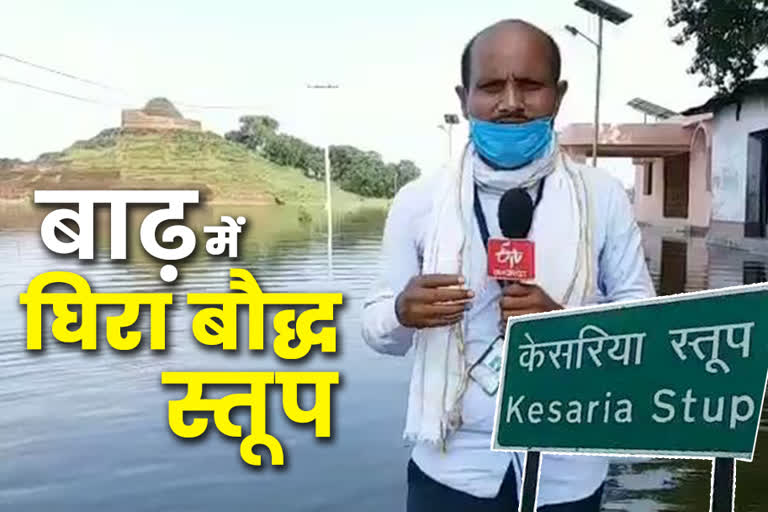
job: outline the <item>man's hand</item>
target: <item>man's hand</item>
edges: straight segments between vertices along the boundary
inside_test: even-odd
[[[397,297],[395,308],[398,319],[403,326],[414,328],[438,327],[451,325],[461,320],[474,293],[462,287],[464,280],[460,275],[434,274],[417,276],[411,279],[405,288]]]
[[[509,317],[519,316],[527,314],[546,312],[563,309],[563,307],[551,299],[539,286],[532,284],[513,283],[504,287],[500,303],[503,321],[505,324]]]

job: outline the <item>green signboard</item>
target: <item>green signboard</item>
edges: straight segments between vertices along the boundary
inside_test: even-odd
[[[729,457],[752,460],[768,373],[768,285],[761,284],[532,315],[508,320],[493,439],[494,450],[686,457]]]

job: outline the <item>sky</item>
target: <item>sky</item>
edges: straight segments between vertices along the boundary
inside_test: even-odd
[[[0,56],[0,77],[93,100],[93,104],[0,81],[0,157],[30,160],[45,152],[63,150],[76,140],[90,138],[105,128],[119,126],[121,108],[141,108],[151,97],[167,96],[186,117],[202,121],[203,128],[221,134],[237,128],[240,115],[268,114],[280,121],[280,130],[316,144],[348,144],[380,153],[386,161],[413,160],[426,174],[439,167],[448,155],[447,134],[439,129],[444,113],[461,113],[453,88],[460,80],[459,56],[468,39],[483,27],[505,18],[523,18],[549,32],[561,46],[564,76],[570,86],[556,123],[558,129],[573,122],[592,122],[594,109],[596,54],[593,44],[564,30],[569,23],[596,40],[597,20],[568,0],[389,0],[385,2],[285,0],[156,1],[106,2],[102,0],[28,1],[6,4],[0,23],[0,52],[109,86],[99,87],[36,69]],[[634,16],[621,26],[605,23],[601,107],[601,122],[642,122],[643,115],[625,104],[638,96],[676,111],[705,102],[714,91],[699,86],[700,77],[686,74],[694,48],[677,46],[671,41],[677,31],[666,26],[671,0],[612,0]],[[634,180],[628,160],[604,159],[599,162],[628,184]],[[468,134],[464,120],[452,133],[455,153]],[[307,89],[307,84],[338,84],[338,89]],[[209,106],[238,107],[218,109]]]

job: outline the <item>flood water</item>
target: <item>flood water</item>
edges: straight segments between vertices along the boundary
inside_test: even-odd
[[[158,278],[159,265],[150,261],[119,265],[102,261],[84,266],[69,258],[53,258],[42,245],[34,224],[0,231],[0,431],[0,510],[17,512],[58,511],[162,512],[255,511],[391,511],[404,509],[407,450],[401,439],[411,358],[386,357],[373,352],[360,339],[359,311],[363,297],[375,273],[383,214],[354,215],[340,222],[335,231],[333,279],[328,278],[325,235],[317,230],[265,237],[273,209],[255,209],[247,213],[250,224],[262,219],[263,230],[251,230],[240,246],[241,260],[235,265],[224,259],[198,259],[180,267],[180,282],[169,289]],[[182,441],[170,432],[167,417],[168,400],[181,398],[185,391],[160,385],[161,371],[254,371],[258,370],[340,371],[342,383],[334,401],[333,440],[317,441],[313,429],[291,423],[282,415],[279,395],[269,398],[268,431],[279,439],[286,453],[286,466],[253,468],[241,462],[238,440],[221,436],[212,424],[202,440]],[[339,355],[314,353],[297,363],[278,360],[270,351],[224,354],[195,342],[191,333],[192,309],[183,304],[187,292],[224,292],[228,286],[228,269],[233,266],[249,269],[265,292],[342,292],[345,305],[336,313]],[[48,270],[72,270],[87,278],[95,292],[173,291],[176,303],[168,311],[169,350],[154,354],[145,348],[128,355],[106,347],[91,355],[61,343],[49,343],[41,355],[26,352],[26,313],[17,300],[33,277]],[[732,250],[707,247],[703,240],[669,239],[647,232],[644,244],[657,291],[665,294],[765,281],[768,259]],[[641,512],[663,510],[708,510],[711,463],[661,460],[629,463],[618,461],[612,465],[603,510]],[[755,462],[738,465],[737,511],[743,512],[767,509],[768,433],[758,439]],[[248,418],[238,410],[232,414],[234,424],[248,425]]]

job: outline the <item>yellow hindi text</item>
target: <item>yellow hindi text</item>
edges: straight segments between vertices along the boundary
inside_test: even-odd
[[[123,306],[122,315],[108,317],[106,321],[106,338],[109,345],[118,350],[127,351],[136,349],[142,340],[142,331],[128,331],[123,335],[122,330],[135,324],[138,320],[141,304],[150,306],[151,321],[150,336],[150,349],[155,350],[166,350],[166,322],[165,318],[166,306],[173,303],[172,293],[93,293],[87,280],[76,273],[61,271],[51,271],[39,275],[32,280],[26,292],[20,295],[20,303],[27,306],[27,350],[42,350],[42,309],[44,305],[51,305],[56,318],[52,325],[52,333],[55,339],[63,343],[80,343],[83,351],[97,350],[97,306]],[[68,293],[57,292],[53,293],[44,291],[49,285],[62,284],[73,290]],[[79,325],[70,330],[69,326],[78,324],[78,312],[69,309],[76,306],[81,308]]]
[[[315,423],[315,437],[331,437],[331,386],[339,383],[339,372],[162,372],[163,385],[185,385],[187,390],[185,397],[179,400],[170,400],[168,407],[168,422],[173,433],[182,438],[195,438],[201,436],[208,428],[208,418],[197,417],[186,423],[184,413],[203,413],[212,412],[215,426],[225,436],[243,439],[240,445],[240,454],[243,461],[252,466],[262,466],[262,457],[253,452],[256,446],[265,447],[269,453],[272,465],[282,466],[286,458],[280,440],[267,432],[266,394],[268,386],[282,386],[282,407],[286,416],[295,423]],[[243,385],[249,392],[230,394],[218,399],[202,398],[205,385]],[[233,424],[230,417],[231,410],[236,407],[249,407],[251,421],[249,435],[243,436],[243,426]],[[299,384],[315,386],[315,405],[309,410],[301,409],[298,402],[298,388]]]
[[[304,358],[316,344],[320,346],[322,352],[336,352],[336,327],[324,327],[316,334],[311,325],[317,321],[330,321],[334,319],[334,306],[342,303],[341,293],[264,293],[250,273],[243,269],[230,269],[230,293],[192,293],[187,296],[187,304],[212,306],[200,310],[193,319],[193,333],[197,341],[204,345],[219,346],[224,350],[237,350],[237,306],[247,304],[249,313],[249,350],[264,350],[264,305],[318,306],[297,315],[295,308],[283,309],[274,316],[273,325],[277,335],[273,343],[274,354],[283,359],[294,360]],[[291,346],[298,339],[298,344]]]

